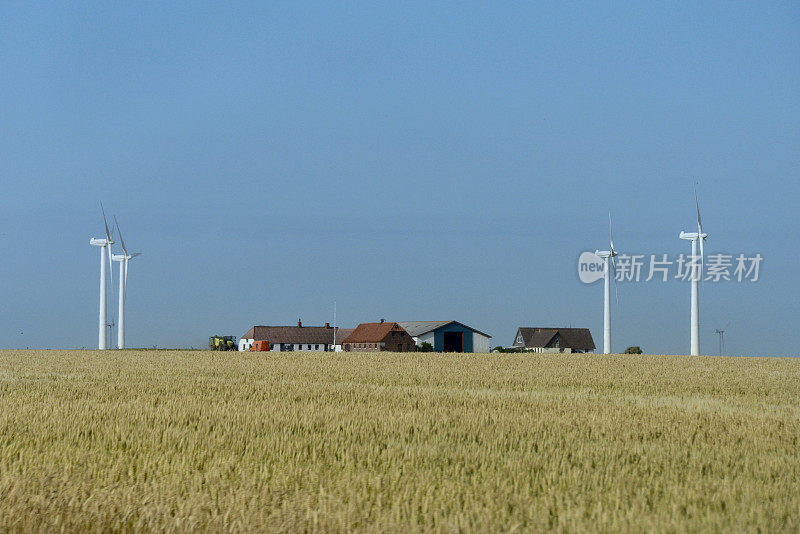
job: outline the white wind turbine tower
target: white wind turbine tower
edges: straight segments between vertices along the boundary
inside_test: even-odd
[[[613,232],[611,222],[611,214],[609,214],[610,250],[606,251],[595,251],[595,255],[604,260],[604,354],[611,354],[611,329],[610,306],[610,283],[611,279],[610,275],[613,274],[616,292],[616,273],[614,256],[617,256],[613,241]]]
[[[697,232],[681,232],[679,238],[691,241],[692,252],[691,259],[691,301],[690,332],[691,341],[690,345],[690,354],[696,356],[700,354],[699,329],[699,282],[703,275],[704,242],[707,236],[702,230],[702,226],[698,199],[695,187],[695,194],[697,217]],[[699,258],[697,254],[698,242],[699,242],[700,253]]]
[[[100,286],[99,329],[98,349],[103,350],[107,349],[106,340],[107,316],[107,271],[110,267],[111,251],[111,246],[114,242],[112,239],[112,233],[109,229],[101,201],[101,210],[103,214],[106,235],[105,238],[90,238],[90,245],[101,247]]]
[[[112,255],[113,261],[119,262],[119,280],[118,321],[118,325],[117,345],[118,349],[125,349],[125,304],[127,288],[127,283],[128,261],[142,253],[138,252],[129,254],[126,248],[116,217],[114,217],[117,231],[123,251],[123,255]]]

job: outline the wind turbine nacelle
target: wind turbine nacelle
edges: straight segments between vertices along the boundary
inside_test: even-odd
[[[689,240],[694,240],[698,239],[698,233],[694,232],[690,233],[685,232],[681,232],[679,236],[680,239]]]
[[[127,256],[123,254],[113,254],[112,256],[112,260],[115,261],[121,261],[130,260],[142,254],[141,252],[136,252],[128,255]]]
[[[105,245],[113,244],[113,241],[110,241],[106,239],[91,238],[90,241],[90,245],[97,246],[107,246]]]

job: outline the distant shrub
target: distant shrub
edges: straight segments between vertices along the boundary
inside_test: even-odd
[[[434,350],[433,346],[428,342],[423,342],[422,344],[417,347],[417,351],[420,352],[433,352]]]
[[[624,352],[626,354],[642,354],[642,349],[638,346],[632,346],[627,348],[626,348]]]

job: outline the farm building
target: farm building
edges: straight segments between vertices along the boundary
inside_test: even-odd
[[[341,350],[341,341],[354,330],[331,327],[328,322],[323,326],[303,326],[299,319],[297,326],[254,326],[240,338],[238,346],[239,351],[246,351],[250,349],[255,341],[269,341],[271,351],[324,351]],[[335,342],[334,346],[334,331],[335,333]]]
[[[413,338],[418,347],[427,342],[431,345],[436,352],[477,352],[482,353],[490,351],[490,340],[491,336],[456,321],[408,321],[410,322],[398,322]]]
[[[342,342],[343,351],[364,352],[385,351],[406,352],[415,350],[415,344],[413,339],[398,323],[381,321],[377,323],[362,323],[348,336]]]
[[[595,350],[595,344],[588,328],[553,328],[519,327],[512,347],[525,349],[534,352],[550,352],[583,353]]]

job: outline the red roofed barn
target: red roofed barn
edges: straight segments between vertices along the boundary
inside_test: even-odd
[[[396,322],[386,322],[382,320],[378,323],[362,323],[348,336],[342,342],[343,351],[366,352],[382,351],[405,352],[414,351],[416,346],[412,337]]]

